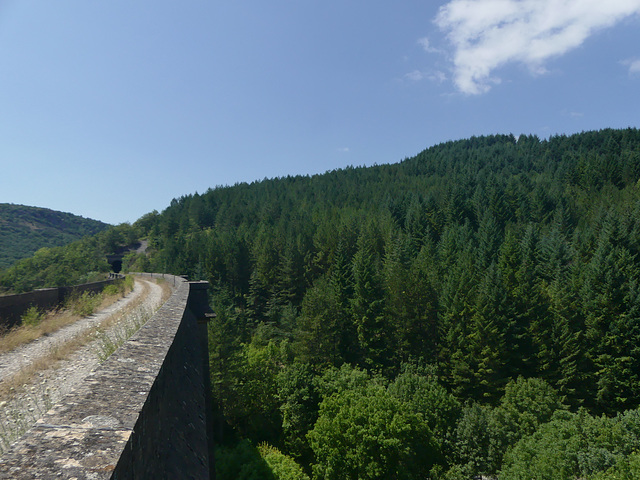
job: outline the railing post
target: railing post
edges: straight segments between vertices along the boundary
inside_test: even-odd
[[[208,293],[209,283],[205,281],[199,281],[197,282],[189,282],[190,289],[188,307],[197,320],[198,326],[198,333],[200,344],[202,359],[203,378],[205,393],[206,425],[210,472],[210,480],[215,480],[214,437],[213,412],[213,404],[211,394],[208,343],[208,323],[217,316],[210,307],[208,301]]]

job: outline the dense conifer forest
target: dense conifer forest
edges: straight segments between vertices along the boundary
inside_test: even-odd
[[[218,316],[209,329],[212,385],[219,425],[217,459],[218,479],[469,479],[482,475],[508,479],[640,479],[640,130],[625,129],[549,137],[497,135],[439,144],[397,164],[339,170],[313,176],[287,177],[225,187],[175,199],[166,210],[146,215],[130,228],[150,241],[148,255],[130,255],[125,262],[129,269],[175,273],[209,281],[213,287],[212,304]]]

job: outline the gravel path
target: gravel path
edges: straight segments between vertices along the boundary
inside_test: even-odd
[[[0,453],[6,450],[10,443],[21,435],[53,405],[58,402],[98,366],[102,359],[122,336],[130,334],[133,325],[138,326],[151,316],[154,311],[162,305],[162,288],[157,283],[136,277],[134,289],[128,296],[96,314],[82,319],[49,335],[0,356],[0,380],[7,378],[33,362],[50,355],[51,351],[80,335],[92,333],[93,339],[65,359],[58,362],[55,367],[39,371],[28,385],[23,385],[24,390],[7,401],[0,402]],[[116,316],[134,302],[140,299],[140,305],[121,314],[116,323],[103,332],[98,332],[99,325],[110,317]]]

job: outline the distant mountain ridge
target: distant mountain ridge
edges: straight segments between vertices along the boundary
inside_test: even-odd
[[[88,235],[93,235],[109,227],[106,223],[72,214],[44,208],[4,203],[0,203],[0,268],[6,267],[23,258],[29,257],[42,247],[52,247],[65,245]]]

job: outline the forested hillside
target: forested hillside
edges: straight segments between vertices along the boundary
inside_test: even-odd
[[[121,252],[123,247],[135,244],[140,235],[140,231],[127,223],[108,228],[92,236],[86,236],[65,246],[55,247],[42,247],[31,257],[20,260],[4,270],[0,270],[0,294],[9,293],[21,293],[40,288],[73,285],[104,279],[105,274],[110,271],[111,267],[107,261],[107,255]]]
[[[44,208],[33,207],[11,204],[0,204],[0,268],[7,267],[20,259],[30,257],[40,248],[66,245],[87,235],[93,235],[109,227],[102,222]]]
[[[504,471],[500,478],[516,478],[528,464],[556,470],[551,477],[532,475],[525,478],[590,478],[607,469],[627,469],[630,454],[640,447],[640,284],[640,131],[629,129],[556,136],[544,141],[532,136],[490,136],[441,144],[395,165],[345,169],[311,177],[290,177],[220,188],[174,200],[164,212],[150,214],[139,221],[156,250],[144,267],[209,280],[215,289],[214,305],[218,313],[211,346],[214,392],[225,419],[237,437],[273,444],[318,478],[424,478],[433,477],[462,478]],[[571,446],[552,448],[559,464],[548,460],[550,439],[565,436],[567,430],[579,435]],[[232,458],[248,444],[241,443],[221,457]],[[617,429],[627,439],[618,445],[610,431]]]
[[[639,479],[640,473],[640,130],[626,129],[550,137],[500,135],[467,139],[435,146],[398,164],[340,170],[310,177],[289,177],[219,188],[177,199],[162,213],[153,212],[140,219],[132,228],[149,239],[148,255],[129,256],[125,263],[132,269],[184,274],[211,282],[217,319],[210,327],[212,386],[219,419],[226,425],[216,456],[218,478],[335,479],[469,479],[479,475],[497,475],[502,479]]]

